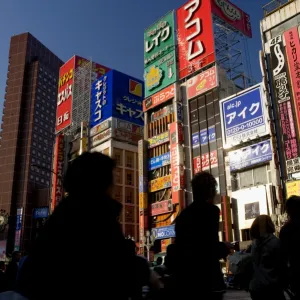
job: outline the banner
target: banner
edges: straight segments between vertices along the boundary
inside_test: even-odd
[[[92,137],[97,134],[100,133],[105,130],[111,127],[111,120],[107,120],[97,125],[92,128],[91,127],[90,133],[90,137]]]
[[[217,71],[217,70],[216,66],[213,67],[208,69],[197,75],[193,77],[187,81],[187,98],[188,100],[195,97],[200,95],[218,86]]]
[[[162,201],[151,204],[151,216],[161,215],[162,214],[169,213],[173,211],[173,207],[172,200],[166,200]]]
[[[149,162],[148,169],[150,171],[154,170],[155,169],[160,168],[162,167],[170,164],[170,152],[168,152],[164,154],[156,157],[151,158]]]
[[[168,226],[156,228],[153,228],[152,230],[152,234],[154,235],[156,240],[171,238],[176,236],[175,231],[175,225],[172,225]]]
[[[215,61],[214,36],[210,0],[203,1],[191,0],[177,10],[177,23],[178,45],[179,67],[179,80],[201,69]]]
[[[193,160],[193,164],[194,174],[196,174],[202,171],[206,171],[216,167],[218,167],[218,161],[217,150],[215,150],[208,153],[203,154],[200,156],[194,157]]]
[[[252,31],[251,27],[250,16],[228,0],[211,0],[212,12],[214,15],[225,21],[230,25],[245,35],[250,38],[252,38]]]
[[[151,137],[153,138],[148,139],[148,149],[153,148],[161,144],[163,144],[169,141],[169,132],[167,132],[169,131],[165,132],[157,136]]]
[[[151,122],[153,122],[157,120],[167,116],[173,113],[174,111],[173,104],[171,104],[169,105],[164,107],[152,113],[150,119],[151,117]]]
[[[148,209],[148,193],[144,193],[140,192],[139,195],[139,209],[141,210]]]
[[[246,147],[239,149],[235,151],[231,151],[228,153],[229,157],[230,171],[240,170],[241,169],[259,164],[265,162],[271,161],[273,156],[271,144],[270,140],[269,140],[262,142]]]
[[[298,140],[295,128],[295,124],[292,105],[291,98],[292,97],[291,88],[287,71],[287,66],[284,51],[282,36],[277,36],[269,42],[271,58],[273,81],[274,79],[274,87],[276,99],[275,104],[277,107],[281,130],[281,135],[283,143],[285,158],[286,160],[287,174],[291,174],[300,171],[299,150]]]
[[[205,145],[212,142],[216,141],[216,133],[215,126],[214,126],[209,127],[209,128],[201,130],[200,133],[198,132],[192,134],[192,147],[195,148],[199,146],[200,145]]]
[[[176,84],[173,84],[160,91],[148,98],[143,101],[143,111],[146,112],[146,111],[155,107],[175,97],[176,93]]]
[[[172,180],[171,175],[166,175],[168,176],[161,177],[153,180],[149,182],[149,192],[155,192],[163,189],[170,188]]]
[[[61,131],[71,125],[72,121],[72,115],[73,93],[74,72],[75,66],[75,57],[73,57],[61,67],[59,72],[58,95],[57,99],[56,122],[56,131],[57,133]]]
[[[251,88],[239,93],[238,96],[223,100],[220,101],[221,116],[224,148],[229,148],[251,139],[255,139],[260,136],[268,134],[268,129],[266,119],[265,105],[261,90],[261,86]]]
[[[18,208],[20,209],[17,209],[16,221],[15,238],[14,247],[14,251],[20,251],[21,241],[22,228],[23,216],[23,208]]]

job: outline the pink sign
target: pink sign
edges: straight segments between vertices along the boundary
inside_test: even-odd
[[[293,93],[294,103],[295,107],[298,126],[300,132],[300,45],[298,32],[298,28],[294,27],[285,32],[284,36],[286,44],[286,50],[288,61],[290,77],[291,77]]]
[[[217,69],[215,65],[207,70],[193,77],[187,81],[187,98],[190,99],[202,94],[216,87],[217,87],[218,83],[217,78]]]
[[[154,216],[163,214],[168,213],[173,211],[173,207],[172,200],[166,200],[162,201],[151,204],[151,216]]]
[[[217,150],[211,151],[213,152],[203,154],[200,156],[193,158],[193,160],[194,174],[214,168],[218,166],[218,163]]]
[[[252,36],[252,31],[251,27],[250,16],[228,0],[211,0],[212,13],[218,17],[222,19],[245,35],[251,38]]]

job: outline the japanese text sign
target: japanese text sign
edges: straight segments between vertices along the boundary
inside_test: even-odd
[[[178,43],[179,65],[179,78],[181,79],[214,62],[215,58],[214,39],[210,0],[191,0],[177,10],[177,21]]]
[[[251,27],[250,16],[228,0],[211,0],[212,12],[214,15],[220,18],[225,21],[233,27],[235,28],[248,37],[252,38],[252,31]]]
[[[199,132],[192,134],[192,147],[194,148],[199,146],[199,144],[201,145],[205,145],[216,140],[216,135],[215,126],[214,126],[209,127],[209,128],[201,130],[199,135]]]
[[[177,81],[176,53],[175,49],[158,60],[153,64],[146,67],[144,71],[145,91],[145,97],[148,97],[155,93],[156,93],[173,83]]]
[[[153,180],[149,182],[149,192],[153,192],[157,191],[171,187],[171,175],[166,175],[168,176],[161,177]]]
[[[115,119],[115,125],[116,129],[123,131],[124,131],[135,134],[136,135],[142,136],[143,134],[143,127],[129,122],[117,119]]]
[[[203,154],[200,156],[195,157],[193,158],[193,162],[194,174],[196,174],[202,171],[205,171],[213,168],[218,167],[218,159],[217,152],[216,150],[212,151],[213,152]]]
[[[299,157],[294,159],[288,160],[286,161],[287,171],[288,174],[299,173],[300,171],[300,159]]]
[[[168,152],[164,154],[156,157],[151,158],[149,162],[149,168],[148,166],[149,171],[151,171],[155,169],[160,168],[162,167],[170,164],[170,152]]]
[[[145,30],[144,35],[144,59],[145,59],[144,63],[145,67],[146,67],[162,57],[167,54],[175,48],[175,41],[174,10],[166,15],[154,24]]]
[[[137,144],[140,139],[141,139],[141,135],[139,134],[135,134],[131,132],[115,129],[114,132],[114,138],[120,140],[128,142],[128,143]]]
[[[171,225],[169,226],[154,228],[152,229],[152,233],[155,237],[156,240],[165,239],[175,237],[176,233],[175,232],[175,225]]]
[[[173,211],[173,207],[172,200],[166,200],[162,201],[151,204],[151,216],[154,216],[163,214],[168,213]]]
[[[286,185],[286,199],[288,199],[290,197],[295,195],[298,196],[300,195],[300,182],[299,180],[297,181],[287,182]]]
[[[91,127],[90,133],[90,137],[91,137],[111,127],[111,120],[107,120],[99,124],[92,128]]]
[[[229,157],[230,171],[234,171],[238,170],[259,164],[265,162],[271,161],[272,159],[272,149],[271,145],[270,140],[268,140],[263,142],[239,149],[238,150],[229,152]]]
[[[143,192],[140,192],[139,195],[139,209],[142,210],[148,209],[148,194]]]
[[[153,137],[148,140],[149,144],[148,145],[149,150],[151,148],[153,148],[161,144],[163,144],[169,141],[169,132],[167,131],[159,135]]]
[[[293,27],[284,33],[284,36],[286,44],[286,50],[289,66],[289,71],[292,84],[294,104],[295,108],[298,127],[298,131],[300,131],[300,45],[298,31],[298,27]]]
[[[193,77],[187,81],[187,98],[190,99],[200,95],[218,86],[217,71],[217,70],[216,66],[214,66]]]
[[[170,104],[170,105],[164,107],[152,113],[150,119],[151,117],[151,122],[155,121],[164,117],[168,115],[173,113],[174,112],[173,105],[174,104]]]
[[[143,101],[143,111],[146,112],[146,111],[155,107],[175,97],[176,91],[176,86],[177,85],[173,84],[169,86],[155,94],[148,98]]]
[[[223,143],[225,148],[228,148],[238,144],[242,141],[250,140],[269,133],[266,125],[265,106],[260,86],[241,92],[238,96],[220,101],[222,115],[223,135]]]
[[[22,222],[23,224],[23,208],[18,208],[17,210],[16,221],[15,238],[14,247],[14,251],[18,251],[20,250],[21,242]]]
[[[73,100],[73,87],[74,77],[75,61],[75,57],[73,57],[60,68],[59,76],[58,93],[57,99],[56,122],[56,132],[59,132],[71,125],[72,104]]]
[[[94,147],[107,140],[111,137],[112,133],[112,130],[113,129],[109,128],[105,130],[96,135],[91,138],[91,147]]]
[[[49,208],[47,207],[41,207],[37,208],[34,208],[33,213],[33,218],[36,219],[43,218],[47,218],[49,214]]]

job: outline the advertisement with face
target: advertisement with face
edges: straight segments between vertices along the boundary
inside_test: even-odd
[[[178,44],[179,66],[179,80],[214,62],[215,56],[213,26],[210,0],[206,0],[202,1],[198,0],[191,0],[177,10],[177,26]]]

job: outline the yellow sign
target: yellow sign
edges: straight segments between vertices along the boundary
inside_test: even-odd
[[[166,175],[168,176],[161,177],[156,179],[149,182],[149,192],[153,192],[167,188],[170,188],[171,186],[171,175]]]
[[[286,188],[287,198],[288,198],[294,195],[299,196],[300,196],[300,181],[294,181],[290,182],[287,182],[286,184]]]
[[[146,193],[139,193],[139,207],[140,211],[141,209],[143,210],[148,208],[148,194]]]
[[[151,138],[148,140],[149,144],[148,143],[148,148],[152,148],[164,143],[168,142],[169,140],[169,132],[167,131],[157,136],[155,136]]]
[[[61,87],[65,84],[70,80],[73,78],[73,68],[71,69],[67,72],[62,75],[59,79],[59,87]]]

